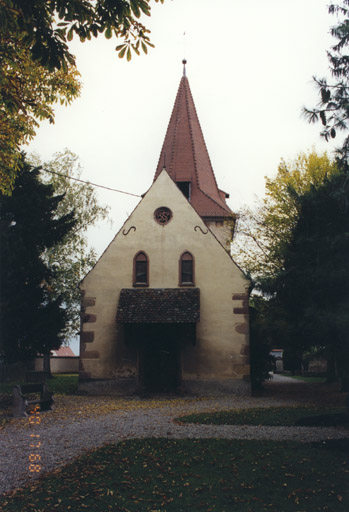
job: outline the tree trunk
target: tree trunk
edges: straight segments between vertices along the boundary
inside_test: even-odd
[[[337,382],[338,381],[338,377],[336,365],[335,355],[335,351],[333,346],[327,348],[327,373],[326,382],[329,383]]]
[[[43,357],[43,371],[47,373],[47,377],[48,379],[52,379],[53,377],[51,372],[50,361],[50,354],[44,354]]]
[[[338,338],[338,347],[336,355],[336,365],[338,372],[341,385],[341,392],[349,392],[349,351],[348,340],[346,334],[344,337],[340,335]]]
[[[348,397],[349,395],[349,376],[346,376],[341,378],[341,392],[348,392]],[[349,399],[348,401],[348,408],[349,406]]]

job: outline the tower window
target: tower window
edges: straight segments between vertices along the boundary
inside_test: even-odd
[[[194,285],[194,259],[190,252],[184,252],[181,256],[179,264],[179,285]]]
[[[149,261],[147,255],[143,252],[138,252],[134,259],[133,282],[133,286],[149,286]]]
[[[184,182],[176,182],[176,183],[178,187],[187,199],[190,201],[191,197],[191,182],[186,182],[182,181]]]

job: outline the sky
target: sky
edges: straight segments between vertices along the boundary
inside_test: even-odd
[[[309,125],[302,115],[302,106],[314,107],[319,100],[312,76],[329,77],[327,51],[334,42],[329,33],[330,27],[336,24],[336,18],[327,12],[329,0],[174,0],[166,0],[163,6],[152,1],[152,15],[142,20],[151,31],[151,40],[156,46],[146,55],[134,56],[130,62],[118,58],[115,48],[121,41],[102,38],[83,43],[73,40],[70,47],[76,58],[83,85],[81,97],[68,107],[57,107],[55,124],[43,123],[26,151],[38,153],[43,161],[51,159],[54,153],[68,148],[79,156],[83,169],[82,179],[139,195],[145,192],[152,183],[183,69],[182,59],[187,58],[187,74],[199,119],[219,188],[230,194],[229,207],[236,212],[246,204],[252,206],[256,198],[264,195],[265,176],[274,177],[281,159],[292,160],[301,152],[315,148],[318,152],[333,151],[338,141],[327,143],[320,138],[320,124]],[[108,205],[113,224],[106,222],[89,230],[89,241],[100,256],[138,203],[138,198],[96,188],[100,203]]]

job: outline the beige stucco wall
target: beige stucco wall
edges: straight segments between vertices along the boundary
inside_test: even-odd
[[[133,268],[133,258],[139,250],[145,251],[149,259],[149,285],[154,288],[178,288],[179,257],[185,251],[190,251],[195,259],[195,286],[200,289],[201,319],[197,326],[197,345],[186,346],[182,354],[182,379],[242,379],[249,375],[249,367],[247,363],[248,339],[248,326],[246,296],[247,282],[224,248],[218,242],[165,171],[163,171],[93,268],[81,283],[84,298],[86,323],[82,323],[82,332],[80,353],[81,369],[81,378],[104,379],[124,378],[137,376],[137,351],[126,348],[122,338],[122,328],[114,321],[121,288],[132,288]],[[167,225],[161,226],[153,218],[154,209],[164,205],[172,210],[173,218]]]
[[[228,252],[230,252],[231,241],[232,237],[231,221],[206,221],[205,223],[206,225]]]
[[[62,356],[52,356],[50,359],[50,367],[52,373],[75,373],[79,371],[79,356],[72,357]],[[43,371],[43,357],[37,357],[35,360],[35,371]]]

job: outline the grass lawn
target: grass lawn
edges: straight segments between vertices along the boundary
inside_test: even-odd
[[[47,380],[47,384],[48,390],[53,392],[55,394],[73,394],[77,392],[78,380],[78,372],[73,374],[55,374],[53,379]],[[0,383],[0,394],[10,394],[12,397],[12,389],[14,385],[21,384],[27,384],[24,382],[20,382],[16,382],[6,383]]]
[[[317,383],[322,384],[326,382],[326,377],[309,377],[298,375],[296,376],[290,376],[291,378],[305,382],[312,383]]]
[[[64,468],[40,479],[28,487],[3,496],[2,512],[61,512],[74,511],[105,512],[109,510],[117,512],[194,512],[199,511],[214,512],[256,512],[269,511],[280,512],[347,511],[349,504],[349,440],[333,441],[309,445],[292,442],[223,440],[185,440],[146,439],[125,441],[117,445],[109,445],[83,456]]]
[[[47,380],[47,388],[55,394],[53,395],[72,395],[77,393],[78,379],[78,373],[74,374],[55,374],[53,379]],[[11,406],[12,402],[12,390],[14,385],[19,384],[25,384],[25,382],[17,382],[5,383],[0,383],[0,427],[6,424],[12,416]]]
[[[48,380],[47,383],[48,390],[51,391],[55,394],[64,394],[69,395],[77,393],[78,389],[78,373],[73,374],[55,374],[53,379]]]
[[[345,407],[332,408],[312,407],[274,407],[271,408],[237,409],[211,413],[202,413],[189,415],[178,418],[179,422],[188,423],[239,425],[253,425],[276,426],[293,426],[304,418],[319,416],[319,426],[325,425],[328,426],[332,417],[338,422],[342,416],[345,420]],[[344,419],[341,424],[346,425]],[[347,425],[349,428],[349,421]]]

